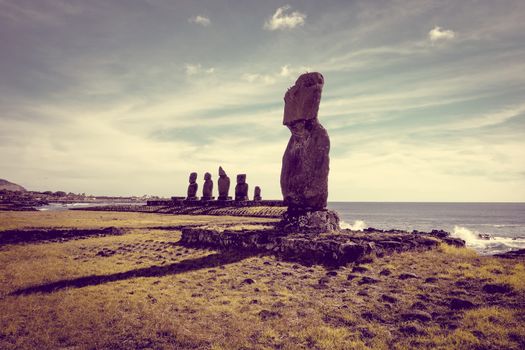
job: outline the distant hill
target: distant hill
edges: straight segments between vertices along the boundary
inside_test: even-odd
[[[21,186],[3,179],[0,179],[0,190],[18,191],[22,191],[25,192],[26,190],[25,188]]]

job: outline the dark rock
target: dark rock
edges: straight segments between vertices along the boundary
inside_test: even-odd
[[[352,280],[358,277],[359,277],[359,275],[351,274],[350,273],[347,277],[347,280]]]
[[[503,258],[516,259],[525,259],[525,249],[517,249],[519,250],[514,250],[499,254],[495,254],[495,256]]]
[[[465,299],[455,298],[450,298],[449,301],[449,305],[450,309],[455,310],[470,309],[476,307],[476,305],[470,301]]]
[[[424,311],[416,310],[412,310],[412,311],[401,314],[401,319],[404,321],[414,321],[414,320],[423,322],[427,322],[431,320],[432,320],[432,316],[428,313]]]
[[[452,246],[459,247],[465,247],[465,241],[459,238],[449,237],[444,237],[446,238],[442,238],[442,241],[447,244]]]
[[[243,284],[247,284],[249,285],[255,283],[255,280],[254,280],[250,278],[247,278],[243,280],[242,283]]]
[[[422,310],[427,310],[427,306],[422,302],[421,301],[417,301],[411,305],[411,309]]]
[[[238,201],[247,201],[248,199],[248,191],[249,187],[247,183],[246,182],[246,174],[238,174],[237,177],[237,184],[235,188],[235,200]]]
[[[337,276],[338,272],[337,274],[337,271],[329,271],[325,274],[330,277],[334,277]]]
[[[449,291],[449,293],[448,294],[453,296],[466,295],[469,293],[465,290],[459,289],[457,290],[453,290]]]
[[[478,330],[473,330],[472,333],[475,337],[482,340],[487,338],[483,332]]]
[[[381,281],[377,279],[372,277],[371,277],[366,276],[362,277],[358,283],[359,285],[366,284],[374,284],[379,282]]]
[[[368,339],[372,338],[376,336],[376,334],[368,329],[369,328],[363,327],[359,327],[358,330],[361,334],[361,339]]]
[[[301,75],[290,89],[286,93],[284,99],[285,103],[283,124],[289,128],[292,134],[282,160],[281,181],[281,188],[285,204],[291,207],[313,210],[320,210],[326,208],[328,191],[329,156],[330,142],[327,132],[319,122],[317,117],[324,80],[322,74],[313,72]]]
[[[368,271],[368,268],[367,268],[363,266],[354,266],[352,270],[353,273],[363,273]]]
[[[384,276],[390,276],[392,274],[391,270],[387,269],[384,269],[380,271],[379,275]]]
[[[253,199],[255,201],[260,201],[262,200],[261,193],[261,188],[259,186],[255,186],[254,190],[254,194]]]
[[[279,301],[275,303],[272,306],[272,307],[277,308],[281,308],[287,305],[281,301]]]
[[[401,280],[412,279],[418,279],[419,277],[419,276],[413,273],[401,273],[398,278]]]
[[[260,318],[264,321],[271,319],[280,318],[283,316],[278,312],[267,310],[263,310],[258,313],[258,314]]]
[[[450,233],[446,231],[442,230],[438,230],[434,229],[430,232],[430,234],[439,238],[445,238],[450,236]]]
[[[330,281],[330,279],[329,278],[325,276],[326,277],[322,277],[318,280],[318,284],[320,285],[324,285],[329,283]]]
[[[483,291],[489,294],[498,294],[496,293],[504,294],[512,292],[512,288],[513,287],[508,284],[485,284],[483,287]]]
[[[116,251],[109,249],[105,249],[100,251],[95,255],[103,257],[108,257],[113,255],[117,252]]]
[[[205,180],[203,187],[203,194],[201,200],[210,200],[214,199],[213,194],[213,182],[211,178],[211,174],[207,172],[206,172],[204,176],[204,180]]]
[[[382,300],[389,303],[395,303],[399,300],[398,299],[390,295],[384,294],[381,297]]]
[[[196,182],[197,178],[197,174],[196,172],[192,172],[189,177],[189,184],[187,192],[187,200],[195,200],[197,199],[197,195],[198,185]]]
[[[361,315],[362,318],[368,321],[375,321],[384,322],[384,319],[378,314],[377,313],[368,311],[369,312],[363,312]]]
[[[438,281],[438,278],[432,277],[428,277],[430,278],[426,278],[424,282],[427,283],[434,283]]]
[[[426,332],[423,328],[416,324],[410,324],[406,325],[399,328],[399,331],[405,335],[411,336],[424,335],[426,334]]]
[[[225,172],[222,167],[219,167],[218,174],[219,172],[218,187],[218,191],[219,193],[218,200],[223,201],[232,199],[229,197],[230,179]]]

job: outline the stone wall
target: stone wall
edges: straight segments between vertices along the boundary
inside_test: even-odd
[[[437,247],[442,241],[464,247],[464,241],[448,237],[440,237],[431,234],[399,232],[394,233],[380,231],[370,232],[357,232],[346,230],[331,234],[285,234],[278,230],[271,228],[259,230],[249,230],[213,227],[182,228],[181,244],[190,246],[207,247],[222,249],[237,249],[274,254],[286,259],[314,263],[333,265],[339,265],[351,262],[358,262],[373,256],[382,256],[396,252],[415,250],[427,250]]]

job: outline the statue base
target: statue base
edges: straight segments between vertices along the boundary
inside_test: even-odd
[[[210,201],[215,199],[215,197],[201,197],[201,201]]]
[[[323,209],[325,210],[309,210],[295,209],[288,208],[288,210],[283,214],[281,222],[278,223],[278,228],[286,232],[303,233],[325,233],[337,231],[340,229],[339,224],[340,219],[338,214],[334,211]]]

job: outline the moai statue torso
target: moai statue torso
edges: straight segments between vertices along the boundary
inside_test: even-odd
[[[223,167],[219,167],[219,172],[218,187],[219,195],[218,200],[228,200],[232,198],[228,196],[230,185],[230,179],[222,168]]]
[[[248,190],[249,186],[246,182],[246,174],[241,174],[237,175],[237,184],[235,188],[235,200],[238,201],[244,201],[248,200]]]
[[[319,122],[317,117],[324,80],[323,76],[319,73],[307,73],[300,76],[294,85],[286,93],[284,98],[285,103],[283,124],[289,128],[292,134],[282,159],[282,168],[280,181],[284,202],[290,209],[319,210],[326,208],[328,191],[329,156],[330,142],[327,132]]]
[[[254,191],[254,195],[253,200],[256,201],[260,201],[262,200],[261,193],[261,188],[259,186],[255,186]]]
[[[189,177],[189,184],[187,192],[187,200],[195,200],[197,199],[197,195],[198,185],[196,182],[197,178],[197,174],[196,172],[192,172]]]
[[[204,180],[205,180],[203,187],[203,194],[201,199],[204,200],[211,200],[215,198],[212,196],[213,192],[213,182],[211,178],[211,174],[207,172],[206,172],[204,176]]]

